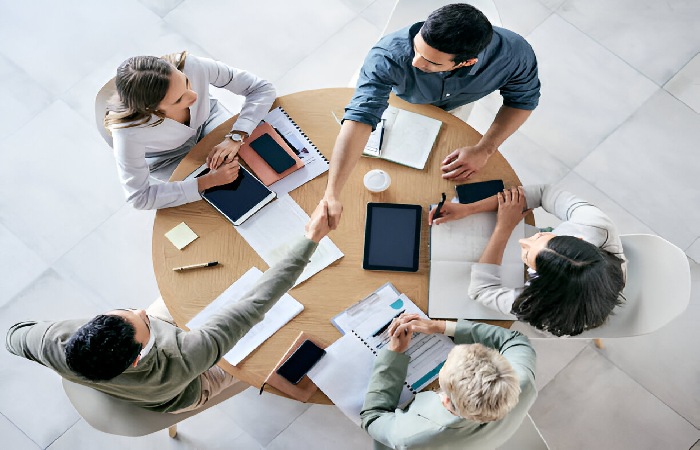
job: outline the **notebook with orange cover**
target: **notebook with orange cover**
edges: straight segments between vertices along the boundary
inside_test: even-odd
[[[284,140],[274,129],[270,124],[263,122],[251,133],[239,150],[239,155],[262,182],[268,186],[283,178],[304,166],[304,162],[299,158]],[[277,173],[249,144],[264,134],[269,134],[280,147],[294,159],[295,163],[293,166],[281,173]]]
[[[288,381],[277,373],[277,370],[306,339],[310,340],[319,347],[324,349],[328,346],[324,342],[303,332],[301,332],[286,353],[272,370],[265,380],[260,389],[261,395],[266,385],[274,387],[293,398],[302,402],[307,402],[310,398],[318,389],[308,376],[304,376],[298,384],[293,384]]]

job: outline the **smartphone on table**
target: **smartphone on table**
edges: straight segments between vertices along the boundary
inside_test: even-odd
[[[292,354],[275,372],[293,384],[298,384],[306,374],[326,353],[326,351],[307,339],[295,350]]]

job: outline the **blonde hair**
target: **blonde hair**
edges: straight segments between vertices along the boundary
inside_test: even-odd
[[[442,391],[450,400],[457,414],[464,418],[481,422],[490,422],[502,419],[517,404],[520,393],[519,381],[517,375],[508,360],[496,350],[477,343],[458,345],[452,349],[440,373],[439,380]]]
[[[104,126],[109,132],[113,128],[121,125],[125,128],[142,125],[148,122],[153,115],[160,118],[150,126],[161,124],[165,117],[163,113],[156,109],[165,96],[169,87],[170,77],[174,69],[180,70],[184,67],[187,51],[158,57],[152,56],[137,56],[129,58],[118,67],[115,79],[116,91],[107,104],[107,109],[104,120]]]

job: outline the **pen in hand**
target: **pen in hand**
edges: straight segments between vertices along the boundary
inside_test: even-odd
[[[440,216],[441,210],[445,203],[446,199],[446,195],[443,191],[442,195],[442,199],[438,204],[436,208],[435,212],[433,216],[433,220],[439,218]]]
[[[218,261],[213,261],[211,262],[203,263],[190,265],[179,267],[174,268],[171,270],[176,271],[182,271],[200,268],[211,267],[219,265]]]

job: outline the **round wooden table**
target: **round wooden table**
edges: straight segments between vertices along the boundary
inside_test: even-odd
[[[341,335],[330,322],[331,318],[389,281],[427,313],[429,262],[427,217],[429,204],[438,202],[442,191],[453,197],[455,183],[441,179],[440,163],[448,153],[456,148],[477,143],[481,135],[459,119],[436,107],[410,104],[391,95],[390,105],[441,120],[443,124],[425,169],[421,171],[378,159],[360,158],[341,195],[344,208],[340,226],[329,235],[345,256],[292,290],[290,294],[305,306],[304,311],[274,335],[236,367],[222,360],[221,366],[240,379],[258,388],[301,330],[311,334],[330,344]],[[157,210],[154,223],[152,253],[155,275],[162,296],[177,324],[185,324],[254,265],[264,271],[269,267],[236,231],[231,223],[203,200],[177,207]],[[382,272],[365,271],[361,267],[363,253],[366,206],[367,202],[383,202],[417,204],[423,206],[423,224],[421,232],[420,266],[418,273]],[[340,127],[331,113],[341,116],[354,91],[348,87],[299,92],[278,98],[272,107],[282,106],[329,161]],[[200,141],[175,170],[171,180],[182,180],[202,164],[211,148],[221,141],[233,124],[233,117]],[[506,186],[520,185],[520,181],[509,164],[498,151],[472,181],[502,179]],[[291,197],[310,215],[323,195],[327,181],[326,173],[290,192]],[[381,168],[390,174],[392,182],[388,190],[378,194],[371,193],[363,187],[363,175],[373,168]],[[200,237],[180,251],[164,237],[165,233],[183,221]],[[175,267],[212,260],[220,261],[219,267],[182,272],[171,271]],[[328,398],[319,390],[309,401],[330,404]]]

